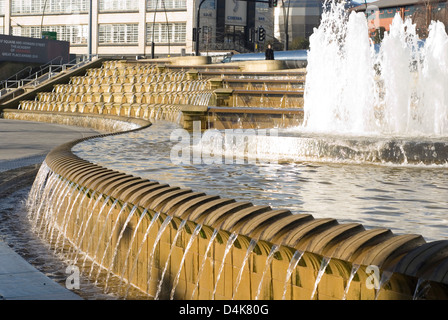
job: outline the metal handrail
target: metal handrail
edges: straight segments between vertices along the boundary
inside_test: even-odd
[[[88,58],[82,60],[76,64],[77,58],[74,59],[65,64],[62,64],[63,57],[59,56],[51,60],[45,64],[39,67],[39,70],[25,78],[18,80],[8,80],[14,83],[18,86],[11,87],[11,86],[7,89],[18,89],[22,87],[29,86],[36,86],[45,81],[49,80],[55,75],[70,68],[71,69],[76,69],[89,62],[93,60],[98,55],[83,55]],[[0,87],[0,97],[6,93]],[[55,60],[60,60],[59,64],[54,64]]]
[[[20,79],[19,80],[19,75],[21,75],[25,73],[25,71],[28,71],[28,76],[31,75],[33,68],[30,66],[28,66],[23,69],[19,71],[7,79],[0,82],[0,90],[5,89],[9,89],[8,87],[8,83],[12,82],[13,83],[17,83]]]
[[[81,57],[88,57],[76,63],[75,62],[79,59],[77,58],[76,58],[63,65],[63,69],[64,71],[70,68],[72,68],[76,69],[87,63],[92,61],[93,59],[94,58],[98,56],[96,55],[84,55]]]

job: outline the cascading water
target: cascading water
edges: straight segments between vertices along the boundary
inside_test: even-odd
[[[99,212],[96,218],[96,221],[93,226],[92,232],[90,233],[89,240],[88,240],[86,252],[90,249],[91,244],[93,243],[93,239],[94,231],[95,231],[102,213],[106,206],[110,198],[110,196],[107,196],[105,200],[104,200]],[[83,269],[84,267],[88,257],[89,256],[85,255],[82,266]],[[101,196],[98,198],[102,198]],[[112,205],[112,206],[113,207],[115,204]]]
[[[124,275],[126,268],[128,264],[129,257],[131,253],[132,246],[135,239],[138,231],[140,229],[138,229],[141,223],[145,217],[147,213],[147,209],[145,209],[141,214],[137,224],[132,235],[128,250],[126,254],[126,258],[124,260],[124,264],[121,271],[120,276],[120,284],[122,283],[124,279]],[[156,214],[156,220],[159,214]]]
[[[138,258],[143,247],[146,241],[150,231],[153,226],[160,216],[160,214],[158,211],[152,218],[149,224],[148,225],[145,233],[143,239],[140,244],[135,258],[133,263],[132,266],[130,274],[129,279],[132,279],[133,276],[137,266]],[[126,289],[124,297],[126,298],[128,295],[131,286],[131,282],[129,282],[126,288]],[[167,221],[166,224],[167,224],[171,221],[172,217],[170,216],[169,215],[165,221]],[[124,270],[122,272],[121,280],[123,280],[123,276]]]
[[[99,241],[97,241],[97,245],[93,256],[93,260],[96,261],[97,255],[99,252],[100,247],[101,245],[101,241],[105,233],[107,226],[108,221],[109,223],[109,218],[113,212],[114,209],[118,202],[118,199],[116,199],[111,206],[104,220],[103,227],[99,236]],[[89,274],[89,277],[91,277],[94,269],[94,264],[92,264]]]
[[[296,268],[304,253],[303,251],[296,251],[291,259],[289,266],[287,270],[287,273],[285,281],[283,293],[282,298],[282,300],[285,300],[287,291],[288,283],[290,279],[293,272]]]
[[[315,282],[313,291],[310,298],[312,301],[318,289],[318,285],[331,259],[326,257],[323,257],[321,264],[320,269],[317,275]]]
[[[350,287],[350,285],[360,266],[359,264],[354,264],[352,267],[351,273],[346,286],[342,300],[346,300],[347,295]]]
[[[279,249],[279,246],[277,245],[273,245],[269,254],[266,260],[265,268],[264,268],[260,281],[255,298],[255,300],[258,300],[262,291],[263,285],[263,281],[266,274],[270,266],[275,254]]]
[[[111,232],[111,235],[113,235],[117,226],[119,225],[121,214],[125,211],[127,207],[127,203],[123,203],[121,210],[119,211],[118,215],[115,219]],[[111,243],[113,236],[110,236],[107,240],[105,249],[104,249],[102,257],[100,261],[100,266],[103,266],[103,261],[104,263],[107,253],[107,252]],[[95,282],[97,282],[100,274],[100,269],[98,269],[98,270]],[[105,223],[104,228],[106,227],[106,223],[110,223],[107,218]],[[113,258],[112,260],[111,267],[112,269],[113,263]],[[118,245],[119,241],[117,241]],[[107,280],[106,283],[107,285]]]
[[[427,292],[430,288],[431,286],[429,281],[422,278],[419,278],[414,292],[413,299],[413,300],[417,300],[422,299],[424,298]]]
[[[224,269],[225,264],[225,260],[227,255],[232,247],[238,236],[238,234],[236,233],[232,233],[229,237],[224,253],[220,267],[217,276],[215,283],[214,290],[212,296],[212,300],[214,300],[218,286],[218,283],[220,279],[222,273]]]
[[[244,258],[239,272],[238,275],[235,286],[234,291],[232,296],[232,300],[235,299],[236,294],[240,283],[241,281],[244,270],[244,268],[248,260],[250,255],[254,249],[257,243],[257,240],[253,239],[250,242]]]
[[[191,298],[192,300],[195,296],[196,290],[197,290],[199,286],[199,282],[201,278],[210,250],[219,232],[219,230],[217,229],[215,229],[210,239],[203,257],[202,260],[201,266],[199,270],[197,280],[194,289],[192,293]]]
[[[111,261],[111,262],[107,275],[105,283],[105,290],[107,290],[107,287],[110,274],[111,275],[115,261],[115,258],[118,252],[120,242],[127,227],[130,221],[137,209],[137,206],[134,206],[126,219],[125,223],[123,225],[117,240]]]
[[[428,135],[435,138],[444,137],[447,133],[447,103],[443,89],[447,86],[448,48],[448,38],[441,23],[431,23],[429,36],[424,47],[420,48],[413,24],[396,17],[377,56],[367,37],[368,31],[364,15],[353,13],[346,19],[339,4],[335,4],[323,15],[322,24],[312,36],[305,100],[305,123],[300,129],[304,132],[347,135],[355,140],[359,137],[398,136],[403,137]],[[81,204],[85,201],[89,190],[80,188],[49,171],[48,167],[43,167],[36,184],[42,186],[47,183],[48,189],[38,195],[34,187],[30,194],[36,213],[34,217],[34,226],[47,224],[44,235],[58,231],[55,247],[62,236],[62,250],[65,242],[64,234],[71,216],[75,215],[78,198],[83,197]],[[95,222],[90,214],[85,223],[75,230],[77,246],[75,260],[76,262],[88,225],[92,222],[102,238],[106,224]],[[150,274],[156,248],[164,230],[173,218],[168,216],[159,230],[148,261],[148,288],[151,278]],[[229,238],[213,292],[214,299],[226,257],[238,235],[233,233]],[[192,297],[194,297],[211,247],[218,232],[215,229],[203,258]],[[127,224],[134,213],[131,211],[120,233],[115,248],[110,248],[113,253],[112,264],[109,268],[106,280],[106,289],[117,250]],[[140,251],[153,224],[159,217],[158,213],[150,223],[133,261],[130,280],[133,276]],[[268,258],[258,289],[256,300],[260,295],[264,277],[278,248],[274,246]],[[284,298],[287,283],[303,253],[297,252],[291,262],[285,283]],[[255,244],[251,242],[240,270],[234,292],[236,294],[246,262]],[[329,262],[324,258],[311,298],[316,294],[319,282]],[[341,141],[327,139],[326,143],[315,143],[317,152]],[[97,207],[103,201],[98,218],[110,199],[99,195],[93,207]],[[121,282],[125,281],[124,272],[126,265],[132,263],[129,250],[121,274]],[[345,140],[341,156],[352,150],[351,141]],[[165,265],[156,296],[158,298],[169,261]],[[100,266],[105,260],[106,252],[113,242],[107,238],[106,250],[102,253]],[[179,267],[171,294],[173,298],[181,270]],[[346,286],[346,294],[358,267],[355,267]],[[53,219],[56,223],[59,214],[63,222],[59,225],[44,220]],[[301,149],[309,151],[311,143],[304,143]],[[57,198],[54,209],[45,206]],[[208,95],[197,96],[198,101],[208,100]],[[115,201],[110,207],[106,222],[115,206]],[[62,207],[59,199],[66,199],[66,206]],[[113,225],[112,232],[118,227],[118,218]],[[416,289],[416,297],[421,292],[419,283]],[[402,145],[397,145],[397,150],[406,150]],[[100,253],[97,246],[93,259]],[[143,212],[137,227],[145,216]],[[93,244],[89,238],[88,248]],[[94,199],[93,194],[87,207]],[[409,157],[403,152],[407,162]],[[198,235],[199,227],[193,235]],[[270,138],[263,134],[262,139]],[[188,250],[186,249],[181,265]],[[158,113],[162,111],[159,106]]]
[[[82,233],[81,235],[81,230],[83,226],[81,225],[78,232],[77,239],[78,239],[76,249],[77,247],[76,253],[74,259],[75,265],[78,260],[78,256],[81,250],[80,250],[82,242],[83,242],[86,231],[89,225],[89,223],[97,206],[99,201],[102,197],[101,193],[97,198],[95,202],[91,211],[90,212],[84,228]],[[90,203],[94,198],[96,191],[95,191],[91,193],[91,198],[89,202],[88,206],[90,209]]]
[[[164,266],[162,274],[158,284],[157,290],[155,296],[154,300],[158,300],[161,292],[164,279],[168,266],[170,262],[170,258],[172,254],[172,252],[175,247],[177,240],[185,226],[187,222],[187,220],[183,220],[179,226],[175,236],[171,245],[171,248]]]
[[[147,287],[149,292],[150,285],[152,278],[152,272],[153,262],[155,251],[162,235],[165,230],[173,218],[172,216],[167,216],[161,226],[158,232],[148,260],[148,264]]]
[[[375,300],[378,300],[381,289],[389,282],[394,272],[387,270],[382,273],[382,274],[377,288],[375,288],[376,292],[375,293]]]
[[[173,300],[174,298],[175,291],[178,284],[182,269],[183,266],[185,261],[186,256],[194,241],[201,230],[202,226],[201,224],[198,224],[196,228],[194,230],[186,247],[180,264],[178,273],[177,273],[173,283],[172,289],[170,295],[170,300]]]

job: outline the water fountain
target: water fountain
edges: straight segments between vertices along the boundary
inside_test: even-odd
[[[443,87],[448,80],[446,69],[446,48],[448,37],[441,22],[432,22],[429,28],[429,34],[423,46],[416,34],[415,27],[409,19],[403,21],[397,13],[377,53],[368,37],[368,27],[364,14],[352,12],[348,17],[342,2],[331,6],[329,11],[324,12],[321,24],[310,38],[310,48],[305,95],[303,132],[308,132],[340,137],[340,143],[347,139],[351,145],[354,140],[371,143],[372,149],[383,143],[387,147],[381,152],[388,152],[386,148],[397,149],[389,154],[401,162],[431,162],[446,163],[447,155],[446,150],[448,131],[448,104],[441,88],[436,83]],[[432,151],[434,155],[433,160],[424,156]]]
[[[369,38],[367,21],[363,13],[347,13],[342,2],[323,5],[329,9],[323,13],[321,23],[310,38],[310,46],[304,95],[304,123],[295,128],[279,131],[279,137],[264,137],[259,142],[263,145],[272,146],[269,157],[276,157],[285,161],[307,161],[388,164],[407,164],[446,165],[448,161],[448,103],[443,89],[448,80],[446,49],[448,38],[442,23],[433,21],[429,28],[429,34],[423,46],[416,34],[415,27],[410,20],[403,21],[398,13],[395,17],[390,32],[386,33],[378,53]]]

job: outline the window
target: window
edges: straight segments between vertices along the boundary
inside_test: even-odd
[[[103,24],[99,26],[99,44],[138,44],[138,24]]]
[[[153,41],[152,38],[154,33],[154,43],[186,43],[186,25],[185,21],[180,23],[157,23],[153,24],[151,23],[147,24],[146,33],[147,31],[147,42],[150,43]]]
[[[22,27],[14,26],[12,29],[12,34],[16,36],[20,36],[37,38],[41,38],[41,31],[46,31],[57,32],[57,40],[70,42],[72,44],[83,44],[87,43],[88,33],[88,25],[55,25],[53,26],[43,26],[42,30],[41,30],[40,26],[30,26]]]
[[[42,13],[51,14],[69,14],[84,13],[88,12],[88,0],[11,0],[11,14],[14,15],[33,14],[37,14],[41,15]]]
[[[176,10],[182,9],[186,9],[186,0],[147,0],[147,10],[151,11],[157,9],[157,10],[164,9],[178,9]]]
[[[138,1],[134,0],[100,0],[99,3],[99,11],[102,12],[111,12],[115,11],[119,12],[126,11],[138,11],[139,7]]]
[[[0,15],[4,15],[5,13],[5,8],[6,10],[5,5],[5,0],[0,0]]]
[[[186,41],[186,23],[176,23],[174,24],[173,25],[173,42],[178,43],[185,43]]]

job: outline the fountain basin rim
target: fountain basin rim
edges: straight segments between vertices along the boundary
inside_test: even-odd
[[[369,243],[366,248],[366,243],[360,243],[361,247],[356,248],[352,251],[366,250],[370,253],[366,256],[362,255],[362,259],[359,255],[356,257],[346,256],[346,262],[351,263],[360,262],[360,258],[362,263],[371,260],[378,264],[381,268],[382,262],[387,262],[387,268],[393,270],[397,262],[411,250],[426,242],[421,238],[419,238],[415,241],[417,235],[399,236],[391,234],[391,237],[387,237],[383,245],[387,245],[387,253],[378,252],[378,250],[382,251],[381,241],[373,246]],[[55,164],[56,166],[55,173],[63,168],[65,162],[72,165],[78,161],[85,164],[90,167],[96,167],[104,173],[104,168],[93,163],[90,163],[73,154],[71,150],[73,146],[88,139],[103,137],[110,135],[116,135],[139,130],[151,125],[148,123],[146,126],[135,129],[107,134],[103,134],[93,137],[83,138],[66,143],[53,149],[47,156],[45,161],[52,171]],[[228,212],[224,212],[218,208],[217,211],[221,213],[219,215],[211,220],[215,220],[214,226],[207,226],[213,228],[225,224],[225,218],[234,215],[234,217],[238,217],[238,211],[252,211],[254,206],[250,202],[245,205],[235,210],[231,210]],[[244,213],[241,218],[235,219],[235,224],[232,222],[230,227],[238,226],[238,230],[247,223],[244,218]],[[352,237],[359,235],[362,231],[359,232],[339,240],[339,246],[350,243]],[[325,237],[322,233],[327,232],[329,228],[323,228],[316,234],[327,240],[329,244],[333,240],[332,236]],[[258,230],[257,234],[260,235],[259,241],[268,243],[279,246],[283,246],[285,245],[272,243],[268,240],[264,239],[262,230]],[[302,224],[307,225],[315,218],[309,216],[309,219],[298,219],[299,223],[297,223],[299,228]],[[209,220],[210,222],[211,215],[204,218],[200,217],[204,224]],[[323,256],[324,252],[310,252],[309,253]],[[189,208],[190,212],[194,212],[195,206]],[[296,233],[295,228],[294,228],[287,233]],[[231,233],[231,230],[220,230],[223,232]],[[431,272],[426,276],[430,281],[431,277]],[[133,177],[135,176],[124,174],[123,177]],[[115,199],[127,203],[126,199]],[[234,202],[233,205],[244,204],[242,203]],[[407,245],[406,239],[410,239],[409,245]],[[210,197],[209,201],[217,198],[215,197]],[[147,180],[151,185],[155,182]],[[190,190],[186,190],[186,193],[194,192]],[[326,247],[323,242],[320,247]],[[89,186],[78,186],[80,187],[89,188]],[[267,208],[267,212],[274,209]],[[200,213],[195,213],[196,216],[200,216]],[[254,231],[253,227],[257,228],[255,225],[250,228]],[[205,198],[207,197],[199,197],[194,199]],[[75,164],[72,168],[78,168]],[[329,227],[335,225],[330,223]],[[280,220],[285,219],[284,215]],[[394,246],[396,242],[397,244],[396,249]],[[290,248],[293,251],[298,249]],[[310,234],[310,238],[313,238],[312,234]],[[394,242],[391,238],[396,238]],[[266,210],[262,210],[262,212],[266,212]],[[67,173],[71,172],[69,169]],[[78,181],[71,181],[75,183]],[[395,263],[388,263],[392,261]],[[427,270],[429,268],[425,266]]]

